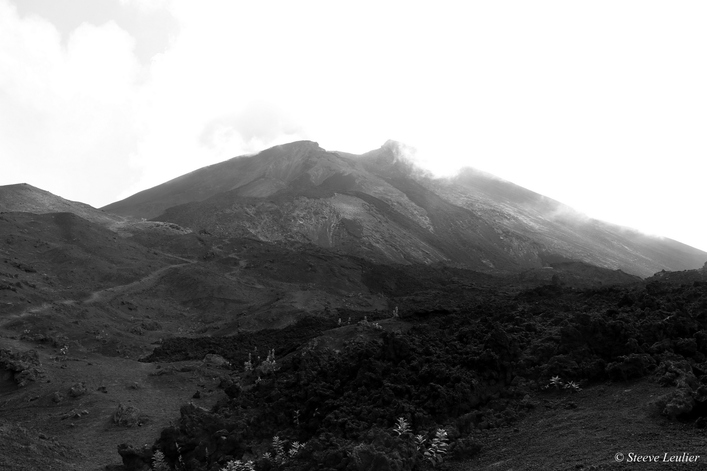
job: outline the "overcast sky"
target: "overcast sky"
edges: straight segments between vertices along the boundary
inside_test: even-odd
[[[0,184],[26,182],[64,197],[100,207],[200,167],[290,141],[310,138],[325,148],[362,154],[393,138],[417,149],[418,163],[440,174],[449,174],[466,165],[481,169],[563,202],[593,217],[666,236],[707,251],[707,1],[506,1],[410,2],[119,0],[0,0]]]

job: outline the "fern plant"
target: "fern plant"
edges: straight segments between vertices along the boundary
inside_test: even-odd
[[[292,442],[292,443],[288,453],[289,458],[293,458],[303,449],[305,445],[296,441]]]
[[[563,383],[559,376],[555,376],[551,378],[550,383],[549,385],[554,387],[557,389],[559,389],[563,384]]]
[[[305,445],[297,441],[292,442],[288,451],[285,451],[285,441],[281,439],[277,435],[273,437],[272,448],[274,453],[266,452],[263,457],[279,465],[281,465],[293,458],[305,447]]]
[[[372,329],[382,330],[382,326],[379,323],[375,322],[369,322],[366,315],[363,320],[359,321],[359,324],[365,327],[374,328]]]
[[[248,373],[253,371],[252,354],[250,352],[248,355],[248,360],[244,362],[244,370],[247,374]]]
[[[424,445],[427,440],[423,435],[419,434],[415,436],[415,440],[416,450],[418,452],[422,451]]]
[[[399,417],[397,420],[396,424],[393,428],[394,432],[398,434],[398,436],[401,436],[412,431],[409,424],[403,417]]]
[[[448,451],[448,441],[447,432],[443,429],[438,429],[430,445],[426,451],[425,449],[424,456],[435,466],[441,463]]]
[[[221,471],[255,471],[255,467],[253,461],[232,460],[228,462],[224,468],[221,468]]]
[[[415,435],[413,438],[417,452],[423,454],[423,456],[435,466],[443,461],[448,451],[448,438],[446,430],[439,428],[429,446],[425,448],[427,440],[422,434]],[[399,417],[394,425],[393,430],[400,438],[405,434],[412,434],[412,430],[409,424],[403,417]]]
[[[165,456],[163,452],[158,449],[154,454],[152,458],[152,469],[155,471],[169,471],[169,466],[165,460]]]
[[[553,387],[558,390],[561,389],[565,389],[571,392],[576,393],[582,390],[578,383],[573,381],[563,382],[559,376],[555,376],[550,379],[549,384],[541,388],[544,390],[547,390]]]
[[[275,349],[271,349],[268,353],[266,360],[264,360],[260,366],[260,370],[265,374],[273,373],[279,369],[275,360]]]
[[[272,445],[275,455],[274,459],[277,463],[281,464],[285,461],[286,457],[284,449],[284,443],[276,434],[273,438]]]

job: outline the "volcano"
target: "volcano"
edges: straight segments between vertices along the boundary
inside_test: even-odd
[[[578,261],[608,269],[645,277],[661,270],[673,271],[700,268],[707,258],[707,253],[673,240],[643,234],[638,231],[589,218],[561,203],[494,176],[468,168],[451,178],[434,178],[405,158],[399,143],[390,140],[380,148],[361,155],[329,151],[309,140],[272,147],[256,155],[239,157],[200,169],[107,206],[102,210],[124,216],[169,222],[222,237],[248,237],[267,242],[287,244],[305,243],[383,263],[414,264],[440,264],[492,273],[511,273],[543,268],[559,262]]]

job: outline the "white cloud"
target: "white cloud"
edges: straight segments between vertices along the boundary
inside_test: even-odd
[[[77,28],[63,48],[58,31],[48,22],[35,16],[21,20],[6,1],[0,3],[0,43],[2,47],[0,58],[0,106],[4,110],[0,115],[0,154],[13,163],[3,179],[3,183],[26,181],[66,197],[95,203],[95,194],[98,188],[118,190],[122,183],[114,177],[127,177],[123,156],[133,147],[136,133],[133,123],[133,88],[139,69],[132,53],[134,43],[129,35],[112,23],[97,27],[86,24]]]
[[[120,0],[120,4],[124,6],[131,6],[136,7],[140,10],[144,12],[149,13],[162,9],[169,8],[172,0]]]

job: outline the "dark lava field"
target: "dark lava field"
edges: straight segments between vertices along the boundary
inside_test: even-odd
[[[389,313],[370,315],[366,321],[356,316],[339,327],[333,319],[304,319],[286,329],[210,339],[174,338],[164,342],[146,361],[197,360],[212,352],[230,361],[236,371],[222,380],[226,396],[208,412],[192,405],[182,407],[180,421],[162,431],[152,449],[161,450],[170,465],[187,469],[221,469],[229,459],[253,460],[255,469],[382,469],[398,470],[427,469],[436,464],[414,440],[418,434],[431,444],[438,429],[445,429],[448,443],[440,468],[475,469],[459,466],[489,452],[485,438],[488,431],[523,428],[524,421],[546,401],[569,400],[575,406],[587,392],[607,384],[641,388],[642,381],[660,385],[661,396],[647,399],[642,414],[650,414],[657,425],[670,422],[701,430],[707,423],[707,350],[707,276],[695,271],[676,283],[668,276],[628,286],[579,289],[554,284],[529,289],[471,289],[464,286],[463,275],[445,286],[422,282],[396,291],[375,285],[404,306],[396,319]],[[603,469],[612,459],[609,448],[568,467],[549,462],[544,469]],[[283,441],[285,453],[297,442],[306,446],[292,456],[279,454],[272,442],[275,436]],[[271,368],[261,362],[271,347],[278,366]],[[411,431],[397,434],[395,423],[403,417]],[[249,357],[256,367],[251,371],[243,371]],[[578,441],[577,456],[585,453]],[[660,449],[660,440],[651,444]]]
[[[18,237],[26,223],[52,231],[50,217],[6,214],[6,254],[25,254],[21,263],[8,256],[3,263],[3,294],[30,307],[21,312],[8,301],[4,307],[1,402],[4,469],[161,469],[194,470],[249,469],[263,470],[568,469],[619,469],[613,455],[630,444],[614,443],[602,450],[580,435],[598,425],[590,420],[577,424],[577,436],[564,455],[545,463],[546,450],[528,447],[497,454],[529,430],[539,436],[576,419],[566,413],[591,413],[603,391],[635,391],[630,406],[654,434],[631,443],[635,450],[701,453],[705,444],[691,445],[707,425],[707,270],[664,272],[644,280],[579,263],[557,262],[551,278],[531,271],[521,275],[496,276],[450,267],[383,265],[306,246],[284,247],[259,242],[183,234],[155,237],[152,230],[139,229],[128,242],[147,254],[119,274],[102,274],[111,264],[84,255],[103,230],[83,240],[81,220],[57,222],[59,229],[80,244],[66,252],[76,266],[32,255],[43,232]],[[234,294],[220,283],[236,269],[244,271],[243,286]],[[619,436],[626,428],[622,420],[609,415],[602,431]],[[277,329],[263,327],[273,310],[290,320]],[[243,306],[238,326],[227,316],[235,302]],[[85,277],[89,267],[103,277],[93,286]],[[535,422],[540,415],[551,417],[543,427]],[[617,415],[625,407],[615,402]],[[56,301],[46,300],[50,289]]]

